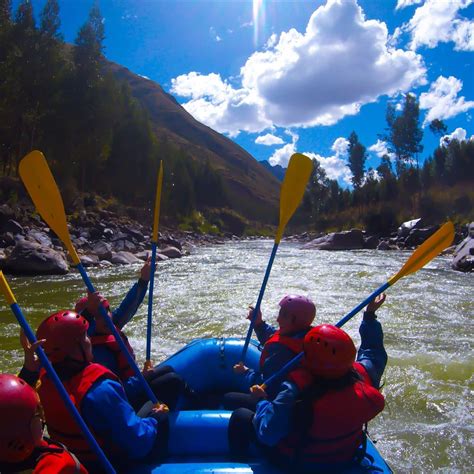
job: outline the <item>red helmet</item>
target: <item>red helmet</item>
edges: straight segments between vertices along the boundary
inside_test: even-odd
[[[335,326],[324,324],[311,329],[306,335],[304,339],[304,344],[305,362],[310,371],[315,375],[327,378],[338,378],[344,375],[351,369],[355,359],[356,353],[356,349],[352,340],[346,332]]]
[[[0,461],[13,463],[20,462],[27,458],[33,450],[35,445],[31,430],[31,422],[36,413],[40,413],[40,408],[39,399],[34,389],[21,379],[13,375],[5,374],[0,374]]]
[[[78,300],[77,301],[75,307],[75,312],[82,315],[83,311],[87,308],[88,301],[88,297],[83,297]],[[108,312],[110,309],[110,305],[107,299],[102,299],[102,304]],[[92,314],[91,316],[97,317],[100,315],[98,314]]]
[[[305,296],[299,295],[291,294],[286,296],[279,302],[280,312],[286,315],[293,314],[296,318],[296,325],[303,328],[311,325],[315,317],[316,311],[315,304],[310,299]]]
[[[38,328],[36,333],[37,339],[47,339],[43,346],[44,350],[51,362],[56,363],[63,361],[69,353],[71,347],[80,340],[87,331],[89,324],[84,317],[72,311],[64,310],[51,315],[42,322]]]

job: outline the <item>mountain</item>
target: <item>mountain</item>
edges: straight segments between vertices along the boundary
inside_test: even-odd
[[[286,169],[287,168],[284,168],[280,165],[272,165],[266,160],[264,160],[259,162],[263,167],[271,172],[280,182],[283,181],[285,175]]]
[[[280,184],[273,174],[262,166],[247,152],[231,140],[196,120],[178,103],[174,97],[164,91],[160,85],[133,73],[124,67],[114,63],[109,63],[112,71],[116,78],[129,84],[133,97],[137,99],[148,113],[155,133],[159,140],[167,140],[180,147],[192,158],[198,160],[209,159],[212,166],[222,177],[229,196],[232,208],[247,218],[269,222],[274,222],[277,218]]]

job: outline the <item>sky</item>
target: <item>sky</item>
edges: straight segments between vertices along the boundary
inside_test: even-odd
[[[232,139],[258,160],[266,160],[285,167],[292,153],[299,152],[319,160],[330,179],[337,179],[344,188],[350,184],[351,173],[347,165],[347,139],[354,130],[368,153],[367,167],[378,167],[387,145],[380,138],[386,131],[385,115],[388,102],[399,108],[408,93],[416,95],[420,104],[424,149],[419,158],[422,163],[440,143],[440,137],[433,135],[428,126],[432,119],[442,119],[448,128],[447,136],[462,139],[474,139],[473,115],[474,111],[474,0],[277,0],[187,0],[99,0],[98,4],[105,21],[105,54],[107,58],[150,80],[158,83],[198,120]],[[73,42],[79,29],[85,22],[94,0],[59,0],[62,33],[66,42]],[[34,11],[39,14],[46,0],[33,0]]]

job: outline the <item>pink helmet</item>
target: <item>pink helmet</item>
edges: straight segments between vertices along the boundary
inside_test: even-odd
[[[5,374],[0,374],[0,461],[14,463],[20,462],[26,459],[31,453],[36,445],[30,429],[32,420],[36,413],[41,413],[39,399],[34,389],[21,379],[13,375]]]
[[[44,350],[52,364],[63,361],[68,356],[71,346],[78,342],[87,331],[89,324],[84,317],[72,311],[64,310],[51,315],[42,322],[38,328],[36,333],[37,339],[47,339],[43,345]]]
[[[75,312],[79,314],[82,314],[87,307],[88,303],[88,296],[80,298],[76,303],[75,306]],[[102,305],[104,306],[107,311],[110,310],[110,305],[107,299],[103,299],[102,301]],[[98,313],[96,314],[92,314],[90,315],[94,317],[98,317],[101,315]],[[87,320],[87,316],[85,313],[84,316]]]
[[[315,317],[316,311],[315,305],[308,297],[300,295],[291,294],[286,296],[279,302],[280,310],[280,314],[289,315],[293,315],[297,318],[295,322],[297,326],[303,328],[311,325]]]

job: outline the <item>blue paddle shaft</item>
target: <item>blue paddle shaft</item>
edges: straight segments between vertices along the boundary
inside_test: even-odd
[[[390,286],[388,282],[387,282],[376,290],[361,303],[357,306],[339,321],[336,325],[337,327],[341,327],[347,322],[356,314],[373,300]]]
[[[357,306],[339,321],[335,326],[340,328],[345,324],[356,314],[363,308],[367,305],[391,285],[387,282],[376,290],[361,303]],[[302,352],[296,356],[292,359],[273,375],[263,382],[263,385],[267,386],[274,382],[277,379],[281,377],[296,366],[302,358],[304,353]]]
[[[149,287],[148,300],[147,330],[146,341],[146,360],[149,361],[151,360],[151,343],[152,321],[153,298],[154,284],[154,280],[156,260],[157,244],[156,242],[152,242],[151,268]]]
[[[143,376],[134,359],[128,350],[125,344],[117,330],[112,320],[108,315],[106,310],[101,303],[99,306],[100,313],[106,323],[108,328],[113,335],[120,348],[120,349],[125,356],[130,366],[134,371],[147,395],[149,399],[153,404],[157,404],[158,400]],[[79,271],[89,292],[94,293],[95,289],[86,272],[82,264],[78,264],[76,267]]]
[[[41,346],[39,346],[35,351],[39,358],[42,365],[53,382],[63,401],[66,407],[82,431],[90,446],[97,456],[104,467],[107,473],[115,474],[115,471],[102,450],[98,444],[73,403],[70,398]],[[31,344],[36,343],[36,338],[25,318],[18,304],[14,303],[10,307],[17,320]]]
[[[247,333],[245,343],[242,352],[241,358],[241,362],[245,362],[245,358],[248,347],[253,329],[256,317],[259,312],[264,293],[271,270],[273,263],[279,244],[275,242],[272,251],[267,267],[263,282],[260,291],[255,308],[252,313],[249,328]]]

